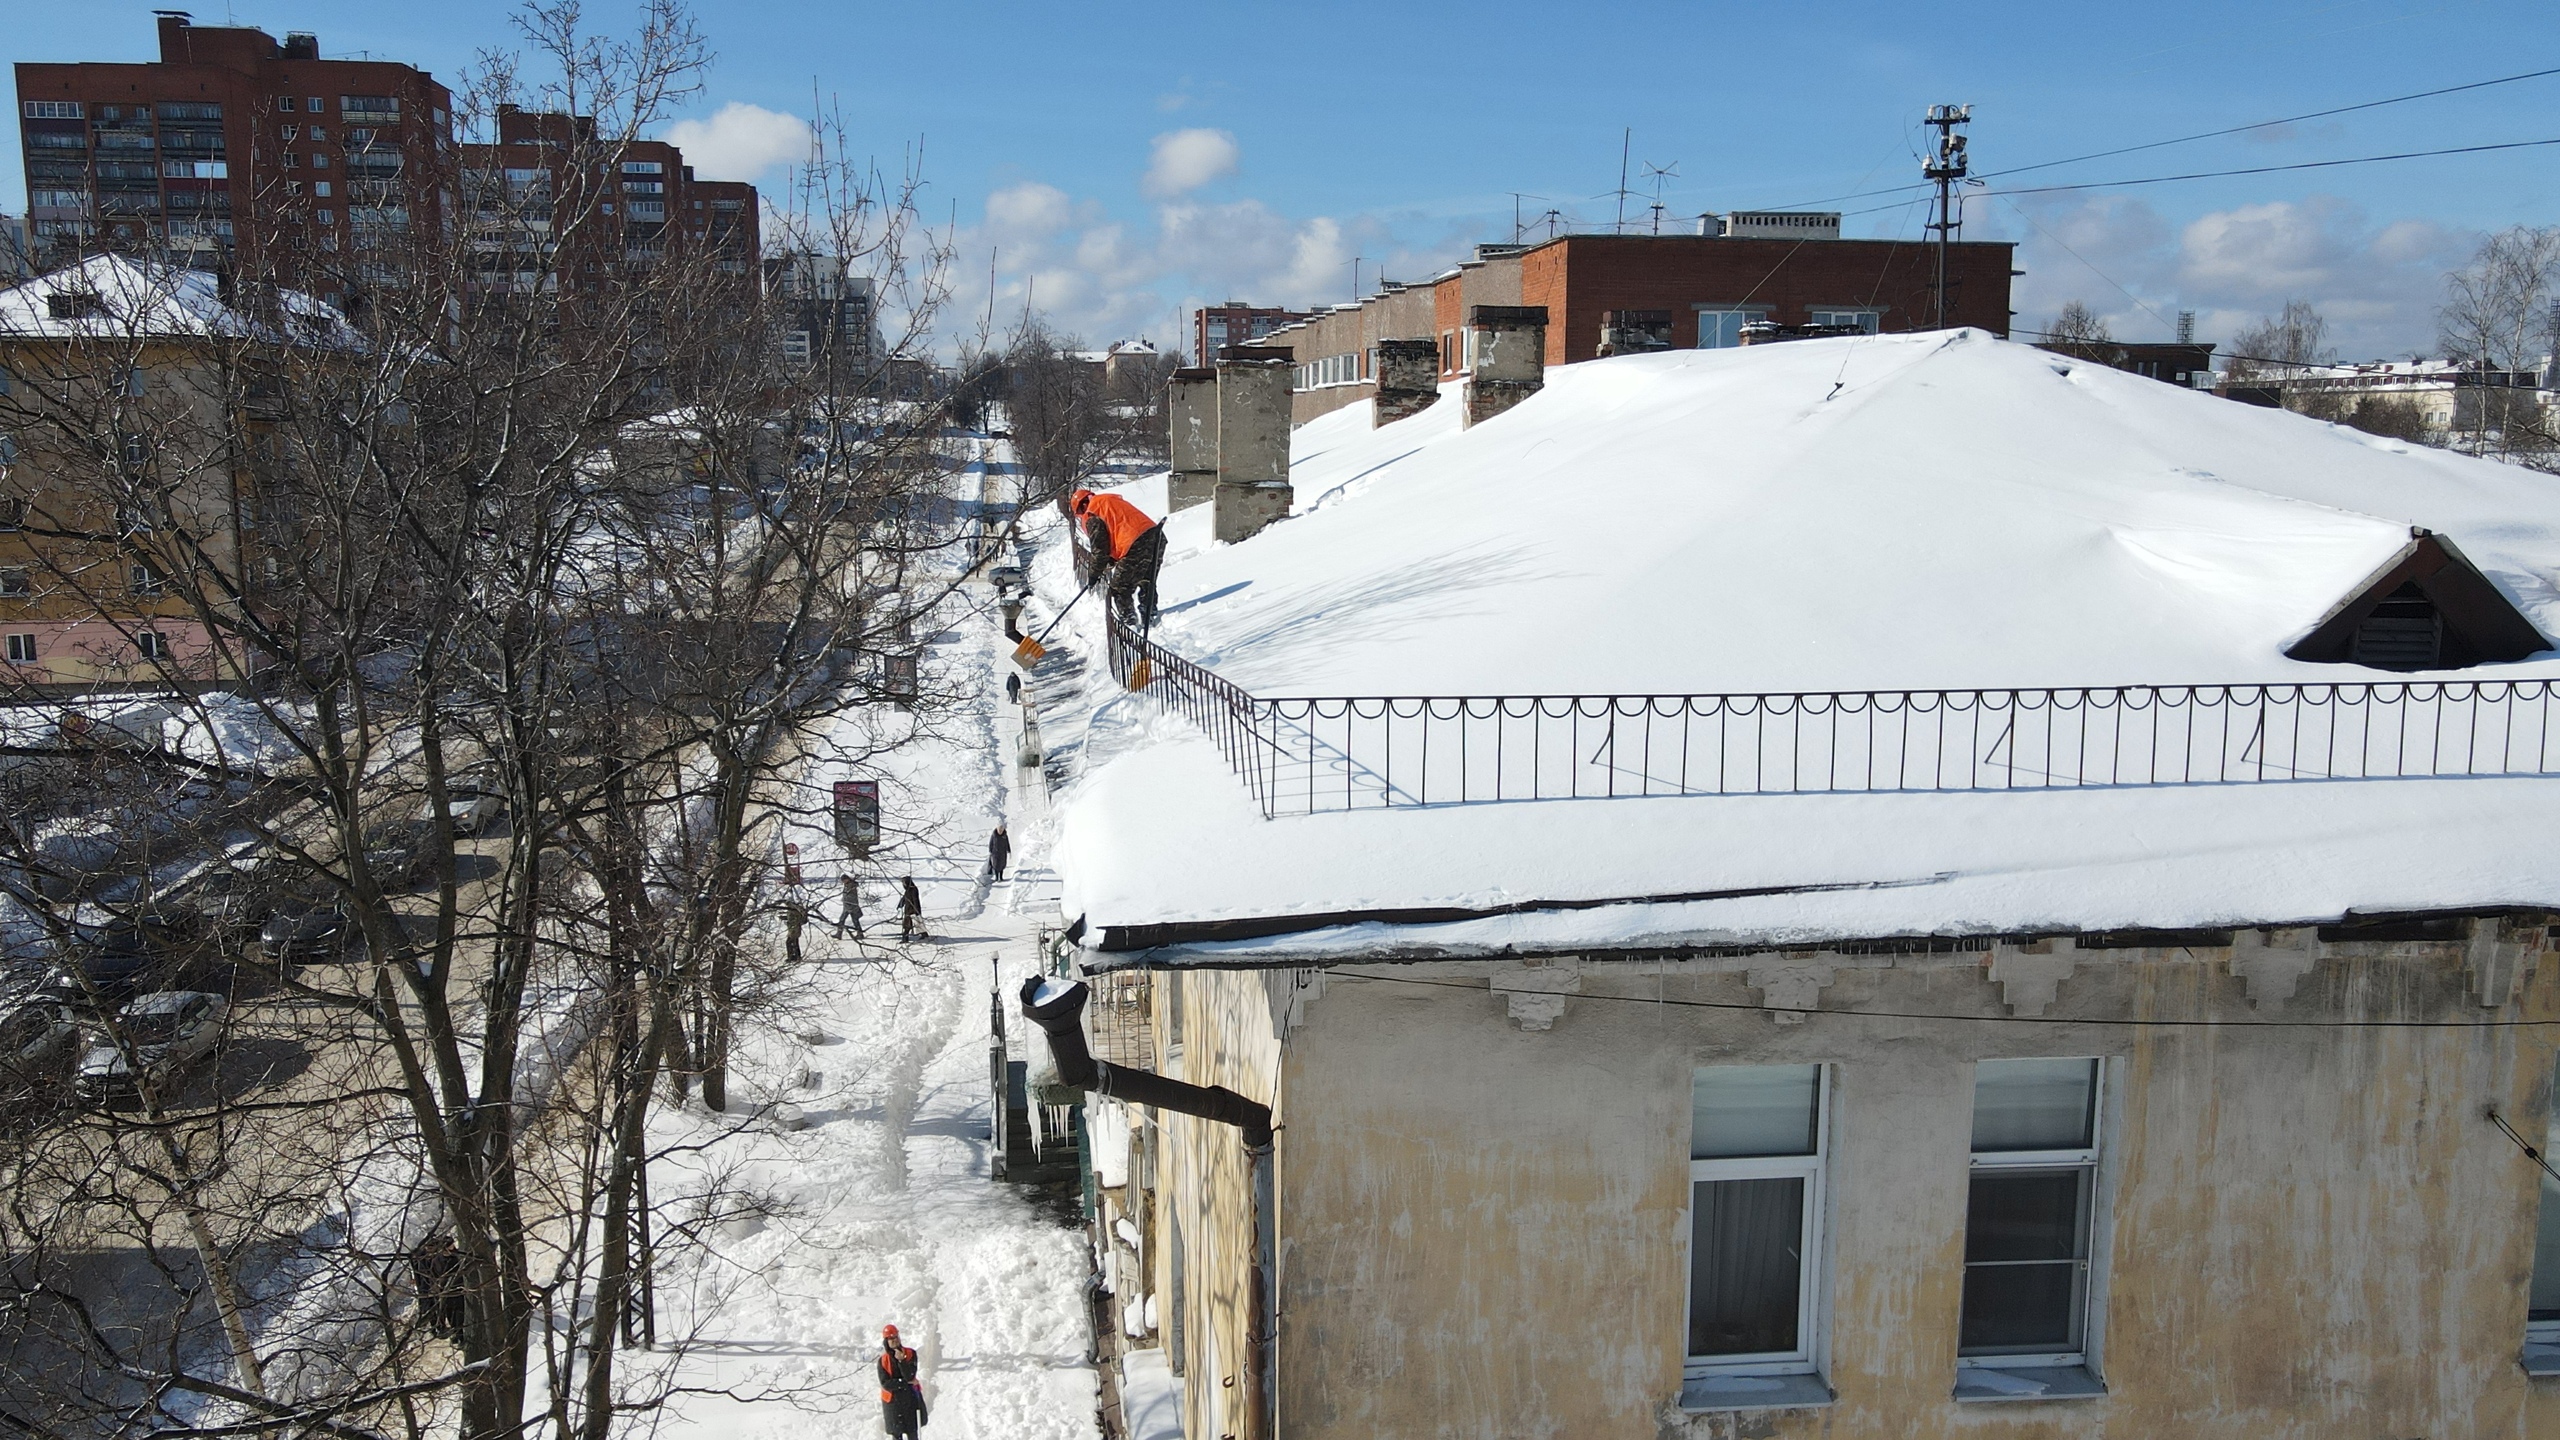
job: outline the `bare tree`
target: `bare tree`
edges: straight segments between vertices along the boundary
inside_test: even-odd
[[[2440,341],[2448,357],[2469,367],[2471,381],[2467,414],[2457,417],[2456,431],[2468,431],[2470,448],[2547,469],[2560,469],[2560,432],[2540,384],[2560,347],[2560,228],[2515,226],[2486,239],[2468,264],[2447,274],[2447,298],[2439,313]]]
[[[22,449],[1,488],[49,605],[91,627],[101,659],[45,692],[84,724],[9,742],[34,767],[9,779],[47,809],[0,828],[0,889],[57,954],[118,1047],[137,1056],[84,939],[98,909],[137,926],[164,912],[273,923],[274,945],[224,945],[235,1039],[274,1038],[308,1060],[303,1079],[234,1076],[209,1091],[143,1082],[140,1107],[52,1126],[8,1172],[1,1339],[48,1377],[48,1410],[0,1414],[49,1434],[139,1413],[146,1428],[308,1433],[604,1436],[663,1402],[663,1374],[625,1376],[613,1357],[647,1322],[652,1226],[646,1133],[652,1098],[692,1085],[726,1105],[728,1045],[742,1016],[789,1001],[789,978],[761,940],[780,816],[823,809],[805,774],[818,741],[851,709],[904,706],[842,765],[927,734],[950,703],[918,656],[985,540],[959,513],[941,402],[844,393],[830,366],[784,371],[752,255],[630,244],[594,178],[692,86],[708,51],[685,13],[658,0],[622,40],[586,32],[574,4],[534,4],[521,17],[530,58],[487,56],[466,96],[477,124],[507,102],[565,116],[544,182],[466,174],[458,225],[375,236],[355,254],[281,244],[264,272],[217,277],[102,260],[10,348],[0,432]],[[897,304],[903,350],[933,325],[948,243],[916,222],[913,173],[886,182],[843,159],[839,132],[790,237],[865,270]],[[146,1323],[100,1322],[100,1244],[127,1244],[163,1276]],[[123,691],[146,688],[157,710],[127,736]],[[352,322],[308,298],[313,283],[361,300]],[[346,964],[310,965],[302,934]]]
[[[2227,372],[2234,380],[2269,378],[2280,379],[2334,359],[2335,351],[2326,345],[2327,323],[2315,307],[2305,300],[2289,299],[2279,313],[2241,331],[2226,346]]]
[[[2046,328],[2044,348],[2086,359],[2101,360],[2112,346],[2113,338],[2105,320],[2076,298],[2066,303]]]

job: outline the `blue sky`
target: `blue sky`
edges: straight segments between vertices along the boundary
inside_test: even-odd
[[[2560,29],[2527,8],[2452,0],[2275,0],[2251,6],[1556,4],[997,4],[953,0],[931,5],[725,3],[698,12],[719,57],[678,138],[704,167],[774,184],[802,145],[792,119],[832,105],[860,148],[890,164],[922,146],[928,218],[958,223],[953,313],[1018,315],[1027,294],[1061,326],[1095,343],[1137,333],[1173,340],[1185,306],[1230,295],[1278,304],[1349,298],[1354,276],[1415,278],[1510,230],[1515,190],[1587,226],[1612,220],[1622,131],[1633,128],[1635,216],[1650,214],[1646,164],[1678,168],[1660,196],[1673,224],[1707,210],[1804,202],[1916,180],[1920,114],[1934,101],[1972,102],[1976,168],[2001,168],[2560,65]],[[2214,339],[2295,297],[2321,305],[2348,355],[2410,354],[2431,348],[2442,274],[2497,227],[2560,223],[2560,148],[1972,202],[1967,236],[2020,240],[2022,324],[2083,299],[2128,338],[2163,338],[2182,308]],[[2101,180],[2560,136],[2560,76],[2035,173],[2037,183]],[[324,52],[406,59],[450,80],[512,33],[500,0],[401,5],[235,0],[236,22],[319,33]],[[8,60],[143,59],[155,53],[149,10],[13,2],[1,45]],[[1922,213],[1893,195],[1841,203],[1853,234],[1918,236]],[[25,194],[13,146],[0,163],[0,202],[16,209]],[[634,13],[602,0],[588,18],[607,29]]]

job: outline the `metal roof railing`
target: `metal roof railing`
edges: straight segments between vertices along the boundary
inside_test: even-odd
[[[1982,792],[2560,774],[2560,680],[2439,680],[1737,694],[1261,698],[1114,622],[1111,669],[1124,683],[1142,654],[1154,672],[1144,692],[1193,721],[1216,745],[1268,817],[1370,808],[1550,799],[1761,794]]]

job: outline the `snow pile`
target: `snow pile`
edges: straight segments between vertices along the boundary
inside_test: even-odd
[[[1167,567],[1160,640],[1261,696],[1657,694],[2394,679],[2368,669],[2294,661],[2282,653],[2426,528],[2449,537],[2544,635],[2560,634],[2560,497],[2545,476],[2219,399],[1965,331],[1627,357],[1552,370],[1543,393],[1475,428],[1458,429],[1454,401],[1378,430],[1357,405],[1300,428],[1293,451],[1301,513],[1243,544],[1210,548]],[[1837,794],[1547,801],[1265,818],[1201,733],[1150,704],[1143,715],[1088,688],[1082,775],[1059,824],[1065,907],[1107,945],[1118,926],[1271,919],[1321,933],[1196,947],[1199,956],[1456,952],[1629,943],[1756,944],[1921,934],[2302,923],[2358,911],[2560,904],[2560,858],[2542,832],[2560,780],[2505,778],[1939,794]],[[2560,677],[2549,653],[2463,673],[2502,680]],[[1385,926],[1374,912],[1422,907],[1510,914]]]
[[[1411,695],[1753,692],[2368,678],[2281,653],[2406,544],[2413,523],[2451,537],[2546,635],[2560,634],[2560,493],[2540,474],[2334,427],[1961,331],[1624,357],[1551,370],[1543,393],[1480,426],[1458,430],[1455,399],[1376,431],[1355,405],[1301,429],[1292,470],[1302,513],[1254,539],[1168,567],[1164,603],[1229,592],[1169,617],[1163,639],[1258,694]]]

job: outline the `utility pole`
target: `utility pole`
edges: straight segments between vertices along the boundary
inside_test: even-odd
[[[1954,205],[1954,186],[1968,175],[1967,138],[1961,129],[1970,121],[1970,105],[1932,105],[1924,122],[1939,131],[1935,152],[1923,162],[1924,179],[1936,186],[1936,216],[1926,228],[1935,233],[1934,328],[1946,327],[1948,246],[1961,223]]]

